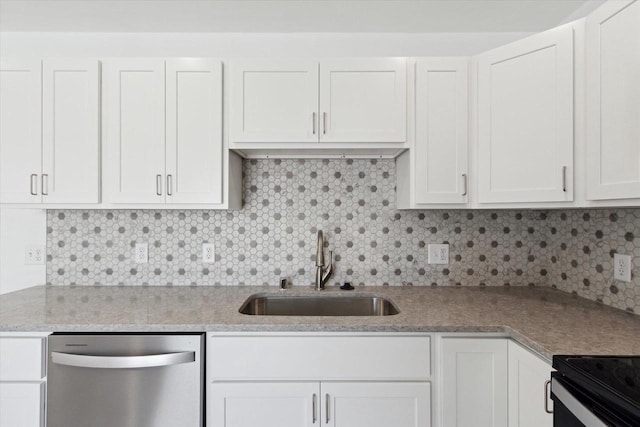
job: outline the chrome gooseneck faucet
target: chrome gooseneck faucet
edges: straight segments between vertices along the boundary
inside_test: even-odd
[[[333,272],[332,255],[332,251],[329,251],[329,263],[325,265],[324,254],[324,245],[323,234],[320,229],[317,234],[317,243],[316,266],[316,270],[315,289],[320,290],[324,289],[325,284],[328,280]]]

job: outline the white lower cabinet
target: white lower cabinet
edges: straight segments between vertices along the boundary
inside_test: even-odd
[[[513,341],[509,341],[508,346],[509,412],[509,427],[553,427],[553,417],[551,413],[553,404],[546,392],[547,382],[550,378],[552,368],[550,364]]]
[[[410,382],[406,383],[394,382],[321,382],[321,414],[322,424],[334,427],[423,427],[431,425],[430,402],[430,382]]]
[[[503,338],[442,338],[441,366],[442,392],[442,427],[507,427],[507,422],[508,383],[507,378],[507,340]]]
[[[273,427],[301,427],[318,425],[320,388],[317,382],[233,382],[229,383],[214,383],[209,386],[207,396],[207,427],[252,427],[256,426]]]
[[[44,426],[44,404],[45,382],[0,382],[0,426],[23,427],[29,427]]]
[[[206,399],[207,427],[252,427],[257,425],[280,427],[326,426],[333,427],[480,427],[552,427],[552,417],[547,411],[552,409],[551,401],[547,399],[545,385],[552,369],[547,361],[503,335],[489,334],[332,333],[328,334],[298,333],[215,333],[207,338]]]
[[[213,383],[209,388],[207,421],[208,427],[253,427],[258,425],[270,427],[296,427],[325,425],[335,427],[424,427],[430,425],[430,384],[425,382],[406,383],[384,382],[231,382],[229,383]]]
[[[342,427],[431,427],[431,336],[423,334],[311,334],[307,333],[237,334],[217,333],[207,339],[207,427],[252,427],[257,425],[280,427],[323,426]]]
[[[16,333],[0,332],[0,426],[15,427],[43,427],[45,423],[46,358],[46,337],[49,333]]]

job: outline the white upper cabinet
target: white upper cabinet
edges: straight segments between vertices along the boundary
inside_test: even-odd
[[[468,108],[468,58],[429,58],[416,61],[416,128],[414,161],[415,177],[415,204],[466,204],[468,196]]]
[[[260,60],[231,62],[230,102],[230,143],[340,143],[403,143],[406,139],[406,59],[385,58],[381,59],[350,59],[321,61],[297,60]]]
[[[357,59],[324,61],[320,62],[320,142],[404,142],[406,138],[406,59]]]
[[[0,67],[0,201],[4,203],[41,203],[41,193],[39,189],[39,177],[42,165],[41,154],[41,61],[24,61],[2,60]]]
[[[245,62],[233,62],[231,66],[230,101],[230,113],[231,141],[236,142],[318,142],[317,120],[318,100],[318,63],[314,61],[297,60],[261,61],[256,60]]]
[[[99,167],[100,156],[99,151],[99,65],[97,61],[77,60],[44,60],[43,65],[43,148],[42,189],[43,201],[49,203],[98,203],[100,182]]]
[[[4,203],[98,203],[100,182],[99,171],[99,63],[94,60],[75,59],[70,60],[20,61],[3,60],[0,75],[0,201]]]
[[[587,17],[586,23],[587,55],[587,200],[627,199],[640,198],[640,0],[621,0],[606,3]]]
[[[223,197],[223,163],[224,155],[222,147],[222,67],[219,61],[204,59],[174,59],[165,61],[156,59],[124,59],[107,61],[105,67],[107,161],[105,169],[109,203],[144,204],[221,204]]]
[[[487,52],[476,57],[478,69],[478,134],[477,155],[478,203],[560,202],[573,200],[573,33],[572,26],[566,25],[510,44]]]
[[[176,59],[166,61],[166,203],[206,203],[221,204],[223,196],[222,97],[222,64],[218,61],[203,59]]]
[[[155,203],[164,202],[165,145],[165,108],[164,61],[151,59],[105,60],[105,72],[106,124],[106,154],[105,183],[108,188],[108,201],[114,203]]]

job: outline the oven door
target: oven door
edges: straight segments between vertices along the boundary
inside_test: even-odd
[[[554,403],[554,427],[632,427],[634,425],[622,419],[616,414],[613,408],[605,402],[598,400],[597,396],[591,394],[560,375],[558,372],[552,373],[551,396]]]

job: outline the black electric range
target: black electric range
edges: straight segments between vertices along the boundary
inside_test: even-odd
[[[552,373],[552,398],[554,402],[554,427],[640,427],[640,356],[563,356],[553,356],[553,367],[557,372]]]

